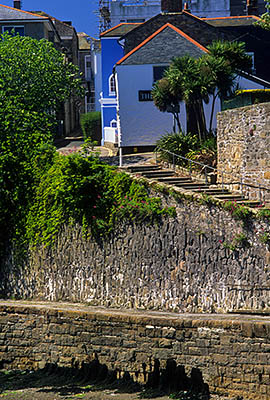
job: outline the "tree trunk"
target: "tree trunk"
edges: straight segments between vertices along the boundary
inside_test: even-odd
[[[213,132],[212,131],[213,118],[214,114],[215,104],[218,94],[216,93],[217,94],[213,94],[213,99],[212,103],[211,114],[209,128],[209,133]]]

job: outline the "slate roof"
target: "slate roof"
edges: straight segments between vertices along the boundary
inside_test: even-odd
[[[100,37],[120,37],[124,35],[141,25],[143,23],[121,23],[110,29],[102,33],[101,33]]]
[[[54,23],[55,27],[56,28],[58,33],[61,37],[64,36],[68,37],[69,36],[72,38],[75,29],[73,26],[69,25],[62,21],[61,21],[54,17],[42,11],[33,11],[34,14],[51,19]]]
[[[79,50],[90,50],[90,44],[87,39],[87,38],[91,38],[86,33],[82,32],[78,33],[77,32],[79,45]]]
[[[254,60],[256,76],[268,81],[270,80],[270,74],[269,70],[270,60],[270,52],[266,50],[270,48],[270,32],[258,26],[254,26],[254,23],[261,18],[254,16],[239,16],[235,17],[211,18],[203,20],[219,31],[226,32],[233,36],[233,40],[245,42],[246,51],[254,54]]]
[[[125,54],[129,53],[134,48],[167,23],[169,23],[187,34],[189,37],[198,42],[205,47],[210,44],[214,40],[232,40],[234,37],[229,33],[216,28],[205,21],[187,12],[184,11],[180,13],[161,13],[148,20],[124,35],[120,38],[125,40]]]
[[[260,18],[256,16],[252,16],[248,15],[250,16],[231,16],[227,17],[209,18],[203,18],[203,20],[207,22],[209,24],[215,27],[222,27],[220,28],[230,27],[249,26],[253,25],[256,21],[260,20]]]
[[[4,21],[11,20],[21,20],[19,21],[26,20],[44,20],[48,19],[47,17],[35,14],[27,11],[21,10],[7,6],[0,4],[0,20],[6,20]]]
[[[149,64],[170,63],[173,57],[188,55],[197,58],[199,57],[207,51],[207,49],[180,30],[171,24],[167,23],[144,41],[138,46],[132,50],[116,63],[119,65],[134,65]]]

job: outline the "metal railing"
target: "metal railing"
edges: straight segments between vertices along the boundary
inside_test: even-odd
[[[172,163],[168,162],[170,164],[171,164],[174,171],[176,170],[176,165],[182,165],[177,163],[177,160],[180,159],[187,163],[187,167],[189,174],[190,180],[192,177],[192,165],[196,165],[201,167],[201,171],[204,175],[205,184],[213,183],[208,179],[209,175],[215,173],[216,176],[220,175],[221,179],[221,182],[215,182],[215,186],[221,186],[222,191],[225,191],[225,186],[236,186],[240,187],[240,190],[235,190],[236,192],[240,192],[243,197],[247,197],[249,200],[250,189],[256,189],[256,193],[258,193],[258,199],[261,204],[265,201],[265,192],[270,192],[270,188],[266,188],[260,184],[257,185],[244,183],[242,177],[240,177],[240,180],[235,182],[225,181],[225,175],[231,177],[231,174],[224,171],[218,171],[218,169],[208,165],[190,159],[174,153],[168,150],[160,148],[158,150],[157,148],[154,150],[155,154],[156,164],[158,164],[158,153],[161,152],[166,153],[171,156]],[[245,187],[248,190],[244,190]]]

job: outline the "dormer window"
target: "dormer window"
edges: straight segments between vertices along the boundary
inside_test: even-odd
[[[109,95],[115,95],[116,93],[116,86],[115,77],[112,73],[112,75],[110,75],[109,80]]]

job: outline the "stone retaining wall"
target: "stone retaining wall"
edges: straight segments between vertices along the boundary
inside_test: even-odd
[[[224,182],[232,182],[239,181],[242,177],[243,183],[270,188],[270,103],[262,103],[260,104],[224,111],[218,114],[218,124],[217,128],[218,136],[218,173],[219,181],[221,181],[221,176],[222,170]],[[251,187],[248,188],[244,186],[244,193],[251,198],[259,199],[259,190]],[[270,201],[270,191],[263,191],[262,194],[265,198],[265,200]]]
[[[38,369],[52,363],[64,367],[79,368],[83,363],[90,364],[95,360],[95,368],[104,367],[114,372],[118,378],[128,372],[133,379],[142,383],[151,382],[159,385],[165,378],[172,389],[183,388],[188,382],[209,388],[211,393],[218,393],[228,400],[242,395],[244,400],[268,400],[270,396],[270,322],[265,318],[256,318],[236,316],[227,317],[221,316],[186,315],[151,313],[145,314],[103,311],[84,308],[80,311],[71,305],[69,309],[54,304],[54,309],[48,305],[44,306],[24,305],[5,305],[0,304],[0,368]]]
[[[80,227],[66,227],[60,235],[54,248],[34,250],[29,257],[28,263],[20,268],[11,256],[7,261],[5,267],[0,270],[0,297],[79,302],[110,307],[163,310],[182,312],[227,312],[231,310],[251,310],[270,311],[270,253],[267,245],[261,241],[270,233],[269,222],[250,218],[243,226],[243,221],[234,219],[229,212],[212,205],[203,204],[193,201],[182,200],[177,203],[177,218],[165,219],[156,225],[142,224],[124,224],[107,240],[98,241],[84,238]],[[164,201],[172,205],[174,200],[164,197]],[[244,235],[245,240],[240,239]]]

